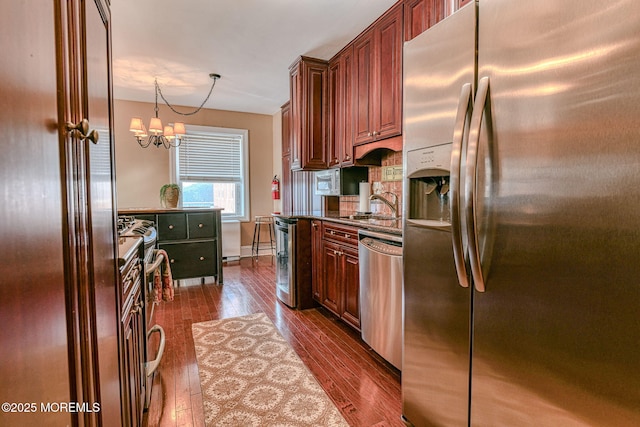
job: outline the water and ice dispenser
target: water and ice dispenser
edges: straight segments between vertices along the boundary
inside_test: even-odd
[[[450,164],[452,143],[439,145],[412,150],[406,153],[406,164],[405,171],[408,182],[407,189],[408,193],[407,220],[418,223],[428,223],[433,225],[448,226],[450,222],[449,188],[450,180]]]

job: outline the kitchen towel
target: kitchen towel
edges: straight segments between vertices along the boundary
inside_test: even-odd
[[[369,201],[370,193],[370,182],[359,182],[359,207],[358,212],[364,213],[365,212],[370,212],[370,199]]]
[[[162,249],[158,249],[156,252],[156,256],[163,256],[164,260],[160,267],[155,270],[154,275],[154,283],[155,301],[158,302],[163,301],[172,301],[174,298],[173,282],[170,263],[168,255],[166,251]]]

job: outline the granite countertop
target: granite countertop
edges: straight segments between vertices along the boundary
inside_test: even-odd
[[[402,235],[402,219],[389,219],[382,217],[375,218],[358,219],[358,215],[346,215],[335,212],[324,213],[315,211],[303,213],[301,212],[296,212],[288,214],[274,213],[274,217],[279,217],[287,219],[314,219],[333,222],[370,230],[398,235]]]

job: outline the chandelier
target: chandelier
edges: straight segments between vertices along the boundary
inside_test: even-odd
[[[130,129],[139,144],[142,148],[146,148],[152,145],[156,147],[162,146],[167,149],[179,146],[185,133],[186,133],[184,123],[180,122],[173,123],[173,126],[169,125],[163,127],[162,123],[158,116],[158,94],[168,107],[175,113],[184,116],[194,115],[200,111],[208,100],[215,86],[217,80],[222,77],[218,74],[212,73],[208,76],[214,80],[207,96],[200,106],[196,110],[185,113],[176,110],[165,98],[155,78],[155,117],[151,118],[148,131],[144,125],[140,117],[132,117],[130,124]]]

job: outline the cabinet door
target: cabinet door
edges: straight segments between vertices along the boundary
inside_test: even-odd
[[[404,33],[405,41],[409,41],[429,28],[444,18],[445,14],[445,0],[405,0],[404,7]]]
[[[2,51],[5,56],[1,68],[0,98],[2,102],[0,121],[4,135],[0,160],[0,176],[3,186],[0,220],[2,224],[2,251],[0,312],[5,323],[0,334],[0,376],[3,386],[2,401],[23,402],[55,402],[63,396],[74,396],[76,384],[71,381],[73,366],[69,366],[69,349],[75,345],[73,334],[67,334],[66,306],[76,284],[65,267],[74,263],[75,247],[63,252],[63,248],[76,243],[75,235],[65,228],[65,223],[74,219],[72,210],[66,210],[65,167],[73,163],[67,158],[74,146],[70,138],[61,138],[55,130],[55,122],[64,123],[66,117],[58,117],[57,93],[62,92],[57,85],[60,76],[56,74],[56,46],[64,41],[55,28],[61,17],[59,2],[24,1],[1,1],[0,6],[0,20]],[[78,414],[59,412],[12,413],[0,411],[0,425],[72,425]],[[67,203],[74,203],[72,193]],[[70,166],[67,174],[72,175],[73,171]]]
[[[281,108],[282,140],[282,156],[287,156],[291,154],[291,132],[290,128],[291,124],[291,115],[290,102],[286,102]]]
[[[322,304],[324,298],[323,285],[323,251],[322,247],[323,243],[322,236],[322,222],[318,220],[312,220],[311,224],[312,242],[312,289],[313,299]]]
[[[341,253],[342,274],[344,302],[341,315],[342,319],[357,329],[360,329],[359,290],[359,261],[357,249],[351,248],[343,247]]]
[[[405,0],[404,7],[404,37],[405,41],[409,41],[426,30],[427,26],[426,20],[428,4],[429,0]]]
[[[323,245],[323,259],[322,261],[324,270],[322,283],[323,287],[322,293],[323,299],[322,304],[329,310],[338,316],[341,316],[342,305],[341,301],[342,297],[340,265],[340,248],[338,245],[331,243],[325,241]]]
[[[353,122],[354,144],[359,144],[369,142],[373,140],[373,132],[374,128],[372,107],[373,109],[373,90],[374,80],[373,76],[374,52],[374,34],[371,29],[358,38],[354,44],[354,55],[353,74],[355,77],[354,118]]]
[[[343,142],[343,116],[344,112],[343,93],[343,86],[341,78],[341,64],[339,57],[329,64],[328,75],[328,89],[329,97],[328,126],[329,130],[328,145],[328,167],[340,166],[342,157],[341,150]]]
[[[93,295],[93,301],[83,300],[80,305],[88,303],[93,312],[87,310],[82,325],[88,330],[94,327],[95,347],[89,349],[97,361],[94,374],[98,380],[101,404],[100,417],[103,425],[118,425],[121,421],[121,400],[116,385],[121,377],[118,365],[119,337],[118,318],[119,304],[116,298],[117,292],[116,288],[118,273],[116,258],[117,249],[115,198],[114,149],[112,106],[110,17],[108,1],[102,0],[76,2],[79,8],[78,17],[82,34],[76,38],[84,40],[80,44],[82,50],[78,61],[82,71],[81,80],[78,85],[83,93],[79,95],[82,107],[79,117],[88,119],[90,130],[98,132],[99,138],[97,144],[87,139],[76,142],[84,160],[84,165],[78,158],[79,170],[83,170],[86,187],[80,190],[87,195],[82,208],[87,210],[87,230],[90,240],[89,289],[81,289],[80,294]],[[85,395],[85,401],[92,401],[90,395]],[[87,344],[92,339],[86,339]]]
[[[354,166],[353,154],[354,132],[354,109],[353,109],[355,93],[354,74],[354,50],[352,44],[344,50],[340,60],[341,64],[340,77],[343,83],[342,112],[342,143],[341,156],[342,154],[341,167]]]
[[[388,12],[370,29],[357,38],[354,44],[354,54],[355,58],[353,75],[355,75],[354,122],[354,146],[394,136],[400,135],[402,128],[402,81],[403,3],[399,4]]]
[[[329,64],[329,137],[328,141],[329,167],[347,167],[353,165],[353,122],[354,118],[353,109],[354,89],[355,89],[353,72],[354,62],[353,45],[351,44],[337,55]]]
[[[142,369],[144,361],[144,356],[143,347],[146,339],[146,335],[144,331],[143,315],[141,309],[142,304],[139,283],[138,288],[129,297],[125,302],[123,312],[123,328],[124,378],[125,383],[123,389],[125,395],[122,403],[124,406],[123,411],[126,424],[135,427],[141,425],[144,406],[144,398],[143,392],[146,378],[144,378]]]
[[[289,127],[290,135],[289,141],[290,145],[290,163],[291,171],[302,168],[301,146],[302,142],[301,140],[303,131],[302,124],[301,110],[303,101],[302,97],[301,78],[301,65],[298,63],[290,69],[289,82],[290,80],[290,115],[289,117],[290,123]]]
[[[327,168],[327,139],[328,135],[327,122],[327,74],[328,62],[306,57],[301,57],[290,69],[290,86],[291,130],[291,170],[319,170]]]
[[[377,139],[383,139],[401,134],[402,126],[402,55],[403,37],[402,28],[403,22],[402,3],[390,13],[376,26],[375,36],[376,52],[375,63],[376,67],[375,76],[376,76],[374,101],[373,136]]]

